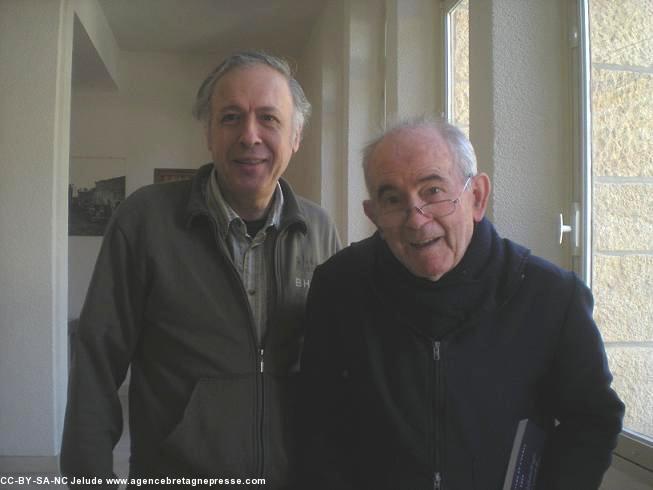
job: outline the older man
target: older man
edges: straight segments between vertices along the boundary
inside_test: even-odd
[[[270,489],[287,488],[292,482],[295,453],[295,389],[300,345],[303,339],[304,302],[314,267],[340,248],[335,227],[322,209],[295,194],[281,178],[298,146],[311,107],[285,61],[254,51],[231,55],[209,75],[198,92],[194,113],[204,124],[213,162],[200,168],[193,181],[147,186],[122,203],[107,231],[81,316],[73,360],[61,460],[62,472],[69,476],[109,478],[112,474],[112,451],[122,432],[122,417],[117,391],[130,365],[129,415],[131,439],[130,477],[151,479],[149,483],[180,483],[177,477],[241,479],[242,484],[261,477]]]
[[[306,476],[313,489],[406,489],[491,490],[502,489],[519,421],[527,420],[539,427],[547,441],[539,451],[541,462],[537,489],[597,489],[620,430],[624,407],[613,390],[601,337],[591,316],[592,294],[575,275],[530,254],[528,250],[499,236],[484,216],[491,188],[487,174],[477,173],[472,145],[458,129],[442,121],[414,120],[397,125],[369,145],[364,154],[364,169],[370,196],[363,208],[378,229],[378,233],[340,252],[316,270],[307,305],[308,324],[303,357]]]

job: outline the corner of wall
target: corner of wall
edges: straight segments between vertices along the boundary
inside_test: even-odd
[[[60,23],[57,54],[56,91],[54,135],[52,213],[52,226],[53,286],[52,297],[54,327],[52,331],[53,359],[52,374],[53,396],[53,454],[59,453],[66,403],[68,371],[68,332],[67,327],[68,305],[68,200],[70,123],[71,119],[71,92],[73,37],[73,12],[69,2],[62,2],[60,13]]]
[[[85,30],[113,82],[118,89],[122,86],[120,67],[120,50],[115,38],[98,0],[73,0],[73,9],[76,16]]]

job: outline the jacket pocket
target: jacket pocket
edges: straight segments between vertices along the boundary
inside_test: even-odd
[[[197,382],[180,422],[163,442],[162,453],[164,460],[169,466],[170,471],[178,475],[231,478],[252,477],[256,474],[257,459],[256,422],[256,375],[244,375],[227,378],[202,378]]]
[[[297,441],[298,431],[297,424],[298,420],[297,403],[298,375],[281,376],[265,375],[265,417],[264,432],[265,470],[266,484],[276,488],[284,488],[293,483],[297,467]]]

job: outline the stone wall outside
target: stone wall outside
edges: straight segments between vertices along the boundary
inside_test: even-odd
[[[593,227],[593,290],[595,298],[595,318],[605,340],[615,388],[626,404],[625,427],[653,438],[653,0],[590,0],[590,32],[591,40]]]

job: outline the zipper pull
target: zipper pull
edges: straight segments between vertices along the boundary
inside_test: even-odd
[[[441,476],[439,472],[437,472],[434,474],[433,485],[434,490],[441,490]]]
[[[438,341],[434,341],[433,344],[433,360],[438,361],[440,360],[440,342]]]
[[[264,349],[260,349],[260,373],[263,373],[264,371]]]

